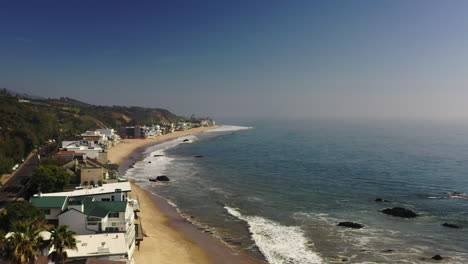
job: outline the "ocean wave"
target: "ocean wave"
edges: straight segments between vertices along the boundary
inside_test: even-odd
[[[270,264],[300,264],[304,263],[317,264],[323,263],[322,258],[316,253],[312,251],[309,247],[312,244],[306,239],[304,234],[300,228],[296,226],[284,226],[270,220],[256,216],[244,216],[237,210],[226,205],[224,208],[232,215],[237,218],[245,221],[248,223],[250,232],[252,232],[252,237],[258,247]]]

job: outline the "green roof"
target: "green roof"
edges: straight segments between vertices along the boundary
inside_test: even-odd
[[[86,199],[84,201],[84,212],[86,215],[100,217],[104,217],[110,212],[125,212],[126,210],[127,202],[125,201],[93,201]]]
[[[33,197],[31,200],[32,205],[39,208],[59,208],[63,209],[69,204],[83,203],[84,209],[83,213],[89,216],[94,216],[102,218],[106,216],[110,212],[126,212],[127,202],[125,201],[93,201],[93,197],[76,197],[70,198],[63,196],[58,196],[56,197]]]
[[[61,208],[65,207],[67,201],[67,197],[65,196],[58,196],[54,197],[34,197],[30,200],[33,206],[40,208]]]

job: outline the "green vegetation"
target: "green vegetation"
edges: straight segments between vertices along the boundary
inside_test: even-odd
[[[18,222],[22,221],[39,222],[44,222],[45,218],[43,211],[33,206],[30,202],[26,201],[21,201],[10,204],[5,210],[3,210],[0,216],[0,231],[4,231],[5,233],[12,229],[13,225]]]
[[[38,223],[22,221],[14,224],[13,229],[13,233],[9,237],[5,239],[4,243],[5,250],[1,253],[13,263],[29,263],[33,264],[36,260],[38,255],[43,249],[47,248],[47,245],[39,233],[44,230],[41,223]]]
[[[43,144],[49,138],[57,137],[58,128],[56,119],[52,116],[43,112],[37,111],[33,108],[21,103],[14,97],[9,95],[5,92],[0,92],[0,174],[5,173],[11,173],[11,159],[16,163],[20,162],[26,156],[36,147]]]
[[[152,124],[161,122],[166,123],[174,123],[185,118],[177,116],[166,110],[138,107],[108,106],[98,106],[84,103],[70,98],[50,99],[30,99],[20,102],[21,96],[12,95],[6,90],[0,90],[0,174],[9,173],[14,164],[18,163],[37,147],[41,147],[49,152],[57,149],[57,144],[44,144],[50,139],[54,139],[58,142],[65,138],[73,137],[87,130],[102,128],[113,128],[117,129],[124,126]]]
[[[9,157],[4,157],[6,158],[0,159],[0,177],[1,179],[1,174],[7,174],[12,172],[12,169],[14,165],[14,161],[13,159]]]
[[[64,186],[70,183],[71,175],[66,172],[66,170],[56,165],[41,165],[34,170],[31,189],[35,192],[41,192],[45,193],[62,191]]]
[[[40,233],[47,230],[42,222],[26,221],[19,221],[13,225],[11,233],[6,237],[2,235],[0,238],[0,255],[8,260],[12,263],[25,263],[32,264],[36,262],[37,258],[42,252],[45,249],[50,249],[53,245],[54,251],[47,257],[55,263],[65,263],[67,256],[66,249],[76,249],[76,245],[75,232],[68,230],[68,226],[59,226],[56,228],[52,228],[48,231],[51,232],[51,240],[44,240]]]
[[[68,257],[66,249],[77,249],[76,244],[76,240],[74,236],[76,234],[72,231],[68,230],[67,226],[61,226],[56,227],[50,230],[51,234],[50,245],[54,247],[54,251],[49,255],[49,259],[55,263],[65,263]]]

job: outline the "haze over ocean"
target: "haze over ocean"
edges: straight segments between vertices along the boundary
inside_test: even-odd
[[[465,263],[468,258],[467,229],[450,229],[441,225],[446,222],[468,227],[468,184],[466,180],[468,145],[468,126],[456,124],[393,122],[318,122],[262,122],[248,130],[227,129],[223,132],[212,132],[190,137],[192,144],[182,144],[180,139],[149,148],[146,152],[147,157],[127,172],[128,176],[143,180],[141,184],[150,190],[166,197],[188,216],[193,216],[195,221],[216,229],[215,233],[229,243],[259,257],[261,251],[270,263],[424,263],[436,253],[449,258],[450,263]],[[379,210],[397,206],[409,208],[421,215],[414,219],[403,219],[381,214]],[[169,175],[172,184],[165,186],[150,185],[146,179],[160,174]],[[353,221],[364,225],[364,229],[352,230],[336,226],[339,221]],[[392,201],[387,203],[374,202],[378,197]],[[153,157],[163,153],[165,157]],[[199,154],[204,158],[195,158]]]

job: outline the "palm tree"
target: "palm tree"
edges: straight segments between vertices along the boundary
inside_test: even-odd
[[[18,222],[13,225],[13,232],[6,238],[5,245],[5,251],[6,255],[10,258],[12,262],[17,263],[35,263],[37,257],[45,247],[45,244],[40,233],[44,231],[42,227],[41,223],[22,222]]]
[[[50,242],[50,246],[53,247],[53,252],[49,254],[49,259],[56,263],[64,263],[68,256],[67,255],[66,249],[72,249],[76,250],[77,249],[76,245],[75,232],[68,230],[68,226],[62,225],[57,227],[50,230],[51,235]]]

